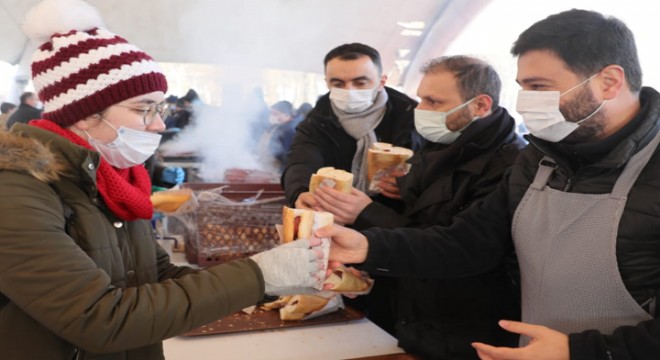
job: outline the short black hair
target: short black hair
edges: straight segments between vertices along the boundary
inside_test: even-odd
[[[631,91],[636,92],[641,91],[642,81],[642,72],[638,57],[634,36],[630,29],[619,19],[612,17],[606,17],[598,12],[576,9],[572,9],[548,17],[535,23],[521,34],[512,47],[511,52],[514,56],[519,56],[533,50],[547,50],[551,51],[564,61],[571,71],[586,78],[600,71],[606,66],[615,64],[620,66],[624,69],[626,78]]]
[[[199,100],[199,96],[195,90],[193,89],[189,89],[186,94],[182,97],[180,98],[188,102],[193,102],[197,100]]]
[[[501,89],[501,81],[499,76],[493,67],[489,64],[477,58],[461,55],[454,56],[446,56],[430,60],[420,69],[423,74],[435,73],[445,71],[452,73],[456,79],[458,87],[462,100],[466,101],[475,97],[481,94],[485,94],[491,97],[492,101],[491,109],[496,109],[499,105],[499,101]]]
[[[271,106],[271,109],[273,109],[278,111],[290,117],[293,117],[295,112],[292,103],[288,101],[283,100],[276,103]]]
[[[382,74],[383,69],[379,52],[373,48],[367,45],[359,43],[342,44],[327,53],[324,59],[324,68],[326,67],[329,61],[335,58],[339,58],[342,60],[354,60],[360,57],[365,56],[369,56],[378,69],[379,75]]]
[[[21,104],[25,104],[27,100],[34,97],[35,95],[35,93],[31,92],[26,92],[22,93],[19,99]]]
[[[16,105],[12,103],[6,102],[2,102],[2,104],[0,104],[0,111],[2,114],[6,114],[7,113],[13,109],[16,108]]]

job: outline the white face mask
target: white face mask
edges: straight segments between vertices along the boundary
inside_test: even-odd
[[[414,109],[414,116],[415,126],[417,130],[423,137],[432,142],[444,144],[450,144],[454,142],[470,124],[479,117],[476,117],[462,128],[456,131],[452,131],[447,128],[446,123],[447,116],[459,110],[467,105],[474,100],[474,98],[446,112],[443,112]]]
[[[108,144],[104,144],[94,139],[86,132],[90,145],[94,147],[108,163],[117,168],[128,168],[134,166],[143,164],[148,158],[154,154],[160,143],[162,135],[143,131],[135,130],[121,126],[118,130],[104,119],[101,120],[117,131],[117,138]]]
[[[290,117],[284,116],[272,115],[271,113],[268,120],[271,125],[279,125],[284,124],[290,121],[291,119]]]
[[[595,115],[604,105],[606,101],[604,101],[588,116],[578,121],[574,122],[566,121],[559,107],[560,97],[572,91],[590,80],[598,74],[594,75],[581,82],[563,93],[556,91],[536,91],[520,90],[518,95],[516,111],[523,117],[523,122],[532,135],[547,141],[554,142],[560,141],[566,137],[578,128],[579,124]]]
[[[358,113],[364,111],[372,106],[377,95],[377,87],[373,89],[355,90],[353,89],[349,90],[332,87],[330,90],[330,99],[336,107],[347,113]]]
[[[268,120],[271,125],[276,125],[280,124],[280,122],[279,117],[278,117],[274,115],[269,115],[269,119]]]

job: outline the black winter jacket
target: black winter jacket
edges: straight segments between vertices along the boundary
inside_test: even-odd
[[[405,212],[401,214],[378,203],[372,203],[361,213],[354,227],[366,228],[371,227],[394,228],[406,226],[420,228],[436,225],[449,225],[455,215],[494,190],[504,173],[513,163],[525,143],[515,132],[515,121],[504,108],[498,108],[490,116],[478,120],[469,126],[457,141],[450,145],[427,143],[422,150],[411,158],[411,169],[407,175],[399,179],[399,187],[405,203]],[[519,319],[519,303],[516,290],[503,265],[483,274],[457,279],[435,279],[429,276],[398,279],[393,301],[396,312],[396,334],[400,346],[408,352],[420,355],[427,359],[477,359],[476,351],[469,345],[473,340],[503,346],[517,346],[517,336],[505,332],[496,325],[499,319]]]
[[[300,193],[307,191],[311,175],[320,168],[330,166],[350,172],[357,145],[357,141],[343,129],[332,109],[328,93],[318,100],[314,108],[303,122],[298,125],[282,177],[282,183],[288,203],[293,207]],[[385,142],[415,150],[419,149],[422,141],[415,129],[414,120],[414,112],[417,102],[405,95],[393,89],[385,87],[388,97],[385,113],[381,122],[374,130],[378,141]],[[377,279],[376,284],[369,295],[347,300],[347,304],[366,313],[369,319],[392,334],[394,319],[393,312],[386,299],[391,291],[389,279]],[[378,194],[373,200],[387,207],[402,210],[403,201],[394,200]]]
[[[603,140],[570,148],[561,144],[554,144],[530,137],[530,146],[523,150],[511,170],[493,193],[456,217],[450,227],[435,226],[424,229],[406,229],[394,230],[372,229],[363,232],[369,240],[369,253],[362,267],[377,272],[408,276],[432,274],[438,278],[448,278],[481,274],[501,265],[505,256],[514,250],[511,238],[511,223],[514,212],[537,171],[540,159],[546,154],[559,164],[548,183],[552,188],[577,193],[609,193],[627,161],[647,144],[660,131],[660,94],[651,88],[643,88],[640,95],[641,109],[636,117],[617,133]],[[625,286],[640,305],[654,296],[660,288],[660,199],[657,190],[660,186],[660,148],[658,148],[630,191],[624,212],[619,223],[616,250],[619,270]],[[602,334],[594,329],[569,335],[570,359],[660,359],[660,319],[656,318],[633,326],[620,327],[611,334]],[[603,155],[594,157],[600,151]]]
[[[328,93],[319,99],[315,107],[308,115],[306,119],[297,126],[292,145],[287,157],[287,163],[281,179],[287,200],[293,207],[300,193],[308,191],[308,187],[311,175],[320,168],[330,166],[350,172],[353,158],[356,150],[357,141],[346,132],[341,126],[331,107]],[[421,138],[415,129],[413,114],[418,103],[404,94],[385,86],[388,96],[387,109],[383,119],[375,130],[377,140],[416,150],[421,146]],[[392,206],[401,206],[399,201],[394,202],[383,196],[378,196],[373,200]]]
[[[16,111],[8,118],[6,126],[8,130],[10,128],[16,123],[28,123],[30,120],[39,119],[41,118],[41,110],[38,109],[27,104],[20,104]]]

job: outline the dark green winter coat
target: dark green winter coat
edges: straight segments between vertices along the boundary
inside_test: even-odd
[[[81,359],[163,359],[161,341],[212,321],[255,303],[263,297],[264,286],[263,277],[257,265],[252,260],[241,260],[197,272],[191,269],[172,265],[166,252],[156,244],[149,221],[121,221],[108,211],[96,188],[96,173],[100,156],[48,131],[19,123],[8,133],[0,133],[0,272],[0,355],[4,359],[73,359],[77,351]]]

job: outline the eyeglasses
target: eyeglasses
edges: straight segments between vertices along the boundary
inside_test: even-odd
[[[115,104],[115,106],[126,108],[134,111],[143,113],[143,122],[145,126],[149,126],[156,118],[156,114],[163,120],[169,115],[170,111],[167,103],[164,102],[159,104],[153,103],[149,104],[147,108],[137,108],[129,106],[119,104]]]

